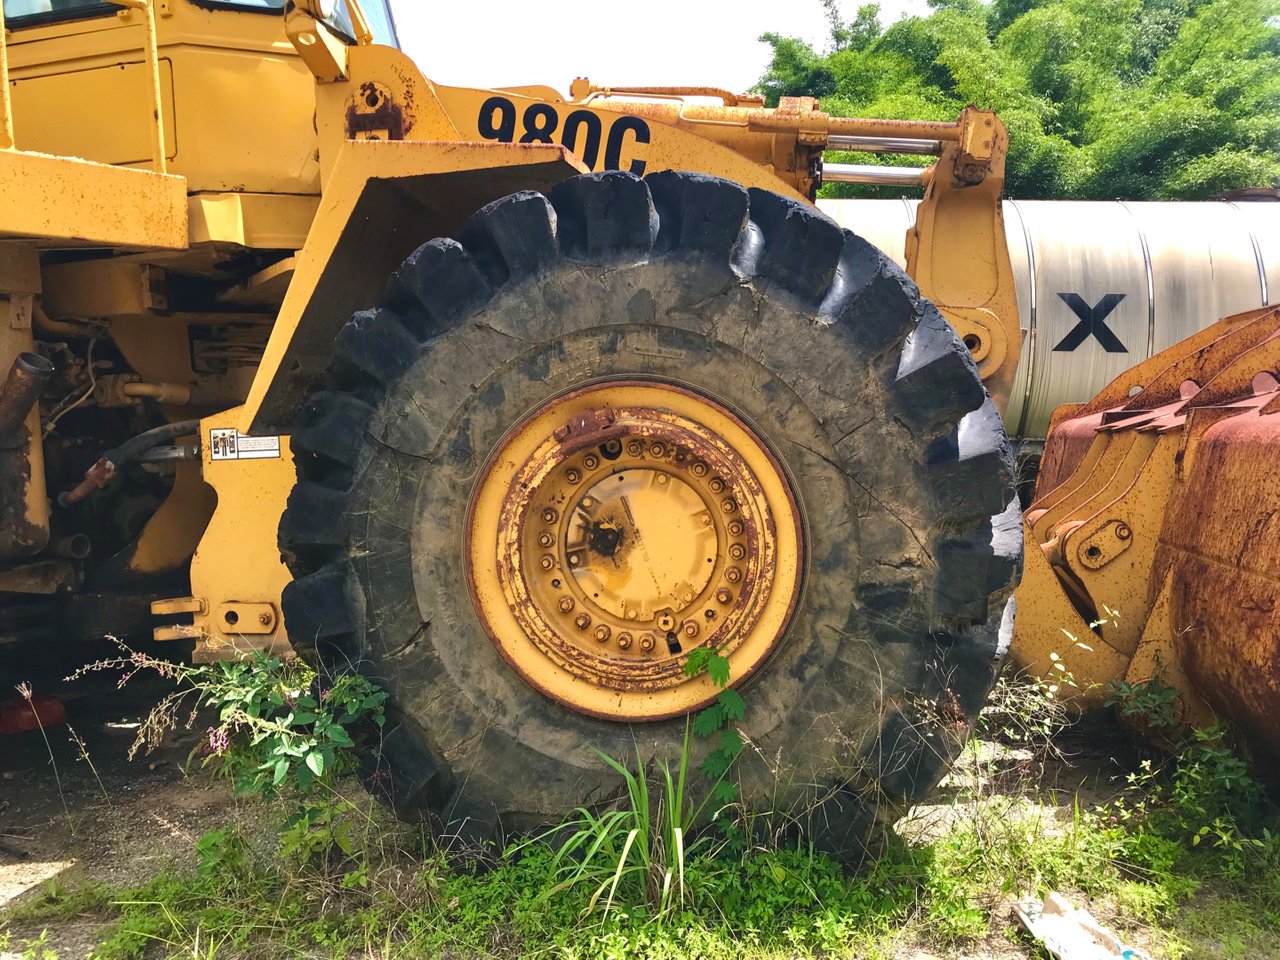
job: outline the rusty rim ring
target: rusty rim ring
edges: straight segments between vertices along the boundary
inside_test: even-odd
[[[785,632],[800,592],[803,538],[799,510],[780,464],[752,430],[720,404],[680,386],[643,381],[594,384],[549,401],[509,432],[490,459],[472,496],[468,521],[465,567],[479,619],[499,652],[526,681],[550,697],[584,714],[622,721],[655,720],[685,714],[713,700],[718,690],[705,674],[689,679],[682,668],[690,650],[707,645],[729,658],[732,683],[740,683],[758,669]]]

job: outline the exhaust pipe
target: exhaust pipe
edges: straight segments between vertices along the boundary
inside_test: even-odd
[[[43,465],[42,444],[39,427],[30,432],[25,425],[55,368],[49,361],[33,352],[19,352],[0,386],[0,563],[16,561],[41,552],[49,542],[49,510]]]
[[[26,441],[21,435],[22,428],[29,414],[48,383],[54,371],[54,366],[45,358],[30,352],[23,352],[18,355],[0,387],[0,443],[9,447]]]
[[[92,542],[86,534],[76,533],[59,539],[51,543],[45,552],[49,555],[56,557],[74,560],[85,560],[92,554]]]

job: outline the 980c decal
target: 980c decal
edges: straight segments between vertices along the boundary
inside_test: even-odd
[[[543,102],[531,103],[520,113],[514,103],[506,97],[492,96],[481,105],[478,118],[478,132],[483,139],[507,143],[559,143],[576,155],[591,169],[597,168],[602,146],[604,152],[603,169],[622,169],[622,154],[625,146],[650,143],[650,129],[646,122],[636,117],[622,116],[612,121],[605,135],[600,114],[580,109],[573,110],[562,120],[554,105]],[[626,169],[637,176],[643,175],[647,165],[643,159],[631,159]]]

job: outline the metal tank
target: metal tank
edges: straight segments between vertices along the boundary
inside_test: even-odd
[[[1023,352],[1005,420],[1010,434],[1032,442],[1045,437],[1052,411],[1060,404],[1087,401],[1125,370],[1230,314],[1280,302],[1280,202],[1152,202],[1004,201],[1006,228],[1025,338]],[[903,265],[904,235],[914,221],[917,199],[895,200],[823,200],[818,206],[843,226],[857,232]]]

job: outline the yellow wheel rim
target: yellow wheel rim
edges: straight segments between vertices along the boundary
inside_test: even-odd
[[[466,552],[468,580],[480,619],[499,652],[526,681],[551,698],[584,714],[621,721],[657,720],[685,714],[713,700],[718,690],[705,674],[687,678],[682,667],[691,649],[708,647],[729,658],[732,682],[739,683],[760,667],[786,629],[800,591],[802,544],[800,517],[783,470],[759,438],[734,415],[710,399],[672,385],[644,382],[611,382],[582,389],[548,402],[512,430],[488,463],[471,501]]]

